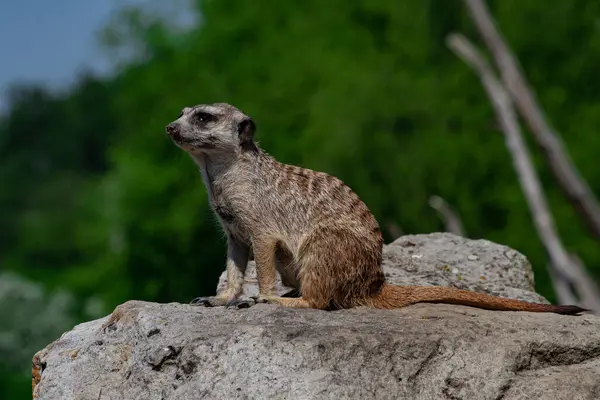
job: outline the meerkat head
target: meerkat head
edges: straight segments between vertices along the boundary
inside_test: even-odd
[[[204,153],[227,152],[234,153],[238,151],[255,148],[253,137],[256,128],[253,120],[235,107],[225,103],[217,103],[215,104],[199,105],[192,107],[185,107],[177,119],[166,126],[166,132],[176,145],[189,153]]]

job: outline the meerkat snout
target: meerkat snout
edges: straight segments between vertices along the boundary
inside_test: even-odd
[[[174,139],[180,139],[180,126],[177,122],[172,122],[166,126],[166,131],[168,135],[169,136]]]

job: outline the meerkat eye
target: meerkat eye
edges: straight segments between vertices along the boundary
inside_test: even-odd
[[[195,116],[196,121],[203,123],[204,123],[215,120],[217,118],[213,115],[205,112],[197,112]]]

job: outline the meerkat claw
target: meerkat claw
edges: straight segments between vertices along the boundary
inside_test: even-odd
[[[226,304],[226,308],[242,309],[251,307],[252,306],[256,304],[256,301],[252,300],[235,300],[231,301]]]
[[[272,302],[266,296],[262,296],[258,295],[260,296],[252,296],[251,298],[254,300],[255,304],[263,303],[264,304],[268,304]]]
[[[213,297],[196,297],[189,303],[192,305],[199,306],[212,307],[220,305],[218,299],[217,299]]]

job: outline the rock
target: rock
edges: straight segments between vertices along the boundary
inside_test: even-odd
[[[600,318],[593,316],[562,316],[548,313],[496,312],[461,306],[437,304],[420,304],[389,311],[363,308],[335,311],[291,309],[262,303],[246,309],[205,308],[179,304],[161,304],[131,301],[120,306],[109,316],[79,325],[36,354],[33,360],[33,393],[37,399],[245,399],[394,399],[399,398],[422,399],[600,399]],[[385,246],[383,267],[390,282],[396,284],[445,285],[530,301],[548,302],[535,292],[531,266],[523,255],[509,248],[484,240],[471,240],[448,234],[407,235]],[[245,296],[257,294],[255,269],[250,263]],[[218,286],[220,291],[227,283],[223,275]],[[279,283],[278,290],[281,295],[289,290]]]
[[[130,301],[118,307],[110,316],[79,325],[36,354],[33,361],[34,397],[41,400],[107,399],[337,399],[519,399],[530,398],[553,399],[599,399],[600,393],[600,318],[588,315],[578,317],[519,312],[495,312],[461,306],[422,304],[389,311],[360,308],[339,311],[301,310],[263,304],[240,310]]]
[[[384,245],[383,254],[383,268],[389,282],[398,285],[436,285],[447,286],[487,293],[497,296],[541,303],[549,303],[544,297],[535,292],[533,271],[530,263],[524,255],[508,247],[485,240],[473,240],[447,233],[435,233],[431,234],[411,235],[402,236],[388,245]],[[246,282],[244,286],[244,297],[257,296],[258,286],[254,261],[250,262],[246,274]],[[219,280],[217,291],[223,290],[228,282],[224,271]],[[277,293],[281,295],[290,290],[277,280]]]

